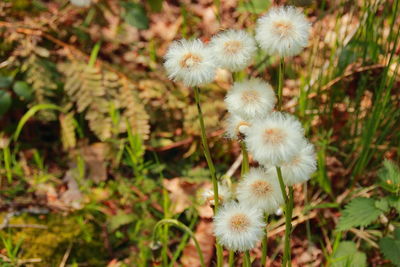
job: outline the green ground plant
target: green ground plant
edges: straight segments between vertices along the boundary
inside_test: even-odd
[[[75,6],[66,0],[3,0],[0,4],[0,266],[200,266],[199,245],[206,267],[217,263],[217,250],[206,245],[213,235],[203,230],[210,227],[211,218],[196,192],[210,184],[211,178],[202,150],[202,138],[207,137],[215,169],[215,180],[238,181],[241,174],[237,159],[242,157],[240,145],[223,137],[226,114],[223,100],[231,84],[231,73],[219,72],[215,83],[203,86],[199,97],[204,117],[205,135],[199,125],[195,92],[181,84],[169,81],[162,65],[165,52],[172,40],[193,36],[207,42],[218,30],[232,27],[254,31],[256,19],[274,5],[287,4],[300,6],[312,23],[312,37],[305,53],[285,63],[285,81],[282,85],[283,110],[299,116],[306,134],[316,146],[318,169],[308,183],[293,190],[294,200],[291,262],[300,266],[399,266],[399,212],[400,113],[399,76],[400,2],[395,0],[257,1],[183,1],[94,0],[88,8]],[[262,259],[262,246],[269,248],[264,255],[268,266],[281,266],[283,251],[285,219],[279,213],[268,216],[268,239],[249,253],[251,259]],[[252,66],[234,75],[237,81],[249,75],[262,77],[278,85],[279,62],[258,49]],[[222,260],[232,263],[233,254],[225,253]],[[236,255],[236,265],[241,266],[243,258]]]

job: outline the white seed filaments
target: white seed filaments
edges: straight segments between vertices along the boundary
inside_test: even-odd
[[[256,50],[256,45],[254,39],[249,34],[242,30],[227,30],[213,37],[211,41],[210,46],[213,52],[215,61],[218,66],[219,67],[227,69],[231,71],[238,71],[248,66],[251,62],[251,60]]]
[[[196,86],[210,82],[214,79],[216,68],[215,64],[209,49],[198,39],[190,41],[182,39],[183,40],[176,41],[170,46],[165,56],[165,61],[164,65],[167,71],[169,78],[178,81],[182,81],[187,86]]]
[[[251,124],[250,122],[243,119],[239,116],[231,114],[229,114],[226,123],[226,134],[228,138],[233,139],[238,139],[238,137],[242,138],[242,135],[244,135]]]
[[[237,115],[243,118],[248,120],[252,120],[258,118],[263,118],[269,114],[272,110],[276,102],[275,94],[272,88],[268,83],[256,78],[234,83],[232,88],[225,98],[225,102],[230,113]]]
[[[255,207],[267,213],[274,213],[284,201],[280,189],[278,181],[275,176],[268,174],[264,168],[252,168],[244,177],[242,181],[238,184],[237,189],[237,197],[240,203],[249,207]]]
[[[304,131],[299,121],[290,115],[279,112],[273,112],[271,115],[252,124],[247,131],[245,140],[248,150],[252,153],[255,160],[262,164],[267,166],[271,165],[276,166],[288,161],[298,152],[299,146],[304,140]]]
[[[219,242],[228,249],[236,251],[245,251],[254,248],[257,243],[262,237],[264,233],[264,226],[262,213],[257,209],[253,207],[247,207],[241,204],[234,202],[230,202],[221,207],[214,219],[214,232]]]
[[[224,203],[230,200],[232,196],[232,194],[230,188],[224,184],[218,183],[218,195],[219,203]],[[208,189],[210,190],[205,190],[202,195],[204,200],[211,205],[213,205],[215,204],[215,200],[214,193],[213,189]]]
[[[273,8],[264,16],[258,19],[256,30],[256,39],[261,48],[271,55],[277,55],[281,57],[288,56],[293,56],[299,54],[308,44],[310,25],[303,13],[298,9],[289,5],[288,7],[281,7]]]
[[[288,161],[281,164],[281,167],[283,179],[286,185],[291,186],[295,184],[303,183],[310,179],[310,177],[316,170],[316,157],[315,153],[314,146],[306,141],[304,141],[299,147],[298,153],[297,153]]]

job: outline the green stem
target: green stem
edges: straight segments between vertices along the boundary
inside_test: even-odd
[[[243,157],[242,161],[241,172],[241,176],[245,175],[249,170],[249,158],[246,146],[244,142],[245,141],[241,141],[240,143]]]
[[[265,235],[262,241],[262,253],[261,262],[261,266],[264,267],[266,266],[267,255],[268,239],[268,234],[266,226],[265,228]],[[265,214],[265,219],[266,225],[268,222],[268,214]]]
[[[244,258],[243,265],[247,267],[251,267],[251,263],[250,254],[248,250],[244,252]]]
[[[216,177],[216,172],[209,148],[205,127],[203,115],[200,103],[200,93],[198,87],[194,87],[196,105],[197,107],[201,132],[201,138],[205,157],[209,168],[213,186],[214,198],[214,214],[216,214],[218,210],[219,206],[218,183]],[[221,245],[220,245],[217,240],[216,244],[217,256],[217,267],[222,267],[223,261],[223,253]]]
[[[277,106],[278,111],[281,111],[282,107],[282,91],[283,85],[284,67],[284,58],[281,58],[280,61],[279,65],[278,80],[278,108]]]
[[[229,253],[229,260],[228,264],[229,262],[229,267],[234,267],[234,256],[235,252],[232,250],[230,250]]]

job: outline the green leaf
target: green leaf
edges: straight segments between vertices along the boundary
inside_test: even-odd
[[[32,97],[32,89],[26,82],[22,81],[16,81],[13,86],[13,91],[20,97],[24,100],[30,100]]]
[[[0,116],[6,113],[10,107],[12,102],[11,97],[11,95],[7,92],[3,90],[0,90]]]
[[[366,255],[362,252],[358,251],[355,243],[350,241],[344,241],[340,243],[331,260],[332,262],[331,266],[334,267],[348,267],[353,266],[362,267],[367,266],[366,261]]]
[[[400,212],[400,196],[389,196],[387,197],[389,205],[389,206],[396,209],[399,214]]]
[[[148,2],[150,6],[152,11],[155,12],[160,12],[162,8],[162,4],[163,0],[148,0]]]
[[[376,207],[382,211],[384,212],[388,212],[389,210],[389,202],[387,198],[383,198],[379,200],[376,200],[375,203],[375,207]]]
[[[375,221],[382,212],[382,211],[375,206],[375,200],[373,199],[359,197],[354,199],[349,203],[346,206],[341,217],[337,226],[337,230],[347,230],[353,227],[362,226],[366,226]]]
[[[126,214],[120,211],[116,214],[117,215],[111,217],[109,223],[108,222],[108,227],[111,232],[116,230],[120,227],[124,225],[128,224],[132,222],[136,219],[138,219],[132,214]]]
[[[13,79],[12,77],[8,76],[0,76],[0,88],[7,88],[11,86]]]
[[[271,3],[270,4],[270,0],[251,0],[249,1],[244,1],[240,2],[239,7],[236,9],[240,12],[247,12],[257,14],[263,13],[263,12],[267,11],[267,10]]]
[[[400,240],[398,239],[394,239],[389,237],[385,237],[381,239],[380,238],[379,244],[381,251],[386,259],[390,260],[393,263],[397,266],[400,266]]]
[[[378,175],[380,181],[379,185],[384,189],[392,193],[396,193],[399,192],[400,188],[400,170],[398,165],[392,161],[390,160],[385,159],[383,163],[384,166],[379,170]]]
[[[143,6],[137,3],[129,2],[121,2],[121,5],[125,8],[125,12],[123,17],[126,22],[131,25],[139,29],[147,29],[149,26],[149,20],[147,16],[146,12]]]

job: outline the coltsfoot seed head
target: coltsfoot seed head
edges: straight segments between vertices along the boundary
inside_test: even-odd
[[[253,78],[239,82],[235,82],[233,86],[226,96],[225,102],[230,113],[241,117],[246,120],[253,120],[259,118],[263,118],[267,116],[272,110],[276,102],[276,97],[274,92],[270,84],[260,79],[256,78]]]
[[[248,149],[252,154],[255,160],[266,166],[277,166],[284,162],[291,160],[298,152],[304,140],[304,131],[299,121],[293,116],[279,112],[274,112],[265,118],[252,122],[252,124],[247,131],[245,141]]]
[[[265,169],[260,167],[261,168],[251,168],[249,172],[243,177],[242,181],[238,184],[237,189],[237,197],[240,203],[249,207],[255,207],[269,214],[273,213],[282,205],[284,201],[280,189],[279,183],[275,176],[268,174]]]
[[[300,53],[308,44],[310,29],[310,24],[300,9],[292,6],[288,6],[284,7],[279,7],[271,8],[265,15],[258,19],[256,29],[256,35],[255,37],[260,47],[270,55],[277,55],[281,57],[290,56],[294,56]]]
[[[222,206],[214,218],[214,232],[220,244],[231,250],[238,251],[245,251],[254,248],[257,242],[263,237],[265,225],[263,221],[263,215],[261,211],[253,207],[248,207],[233,201]]]
[[[222,32],[218,34],[211,39],[210,46],[212,50],[215,61],[218,67],[226,69],[232,71],[238,71],[243,69],[250,64],[254,54],[256,50],[256,44],[252,36],[243,30],[234,30],[230,29]]]
[[[209,48],[204,45],[202,41],[198,40],[187,40],[183,39],[178,41],[173,42],[169,48],[165,56],[165,61],[164,65],[168,74],[169,78],[175,81],[182,81],[187,86],[196,86],[213,81],[215,75],[216,69],[212,54]]]

